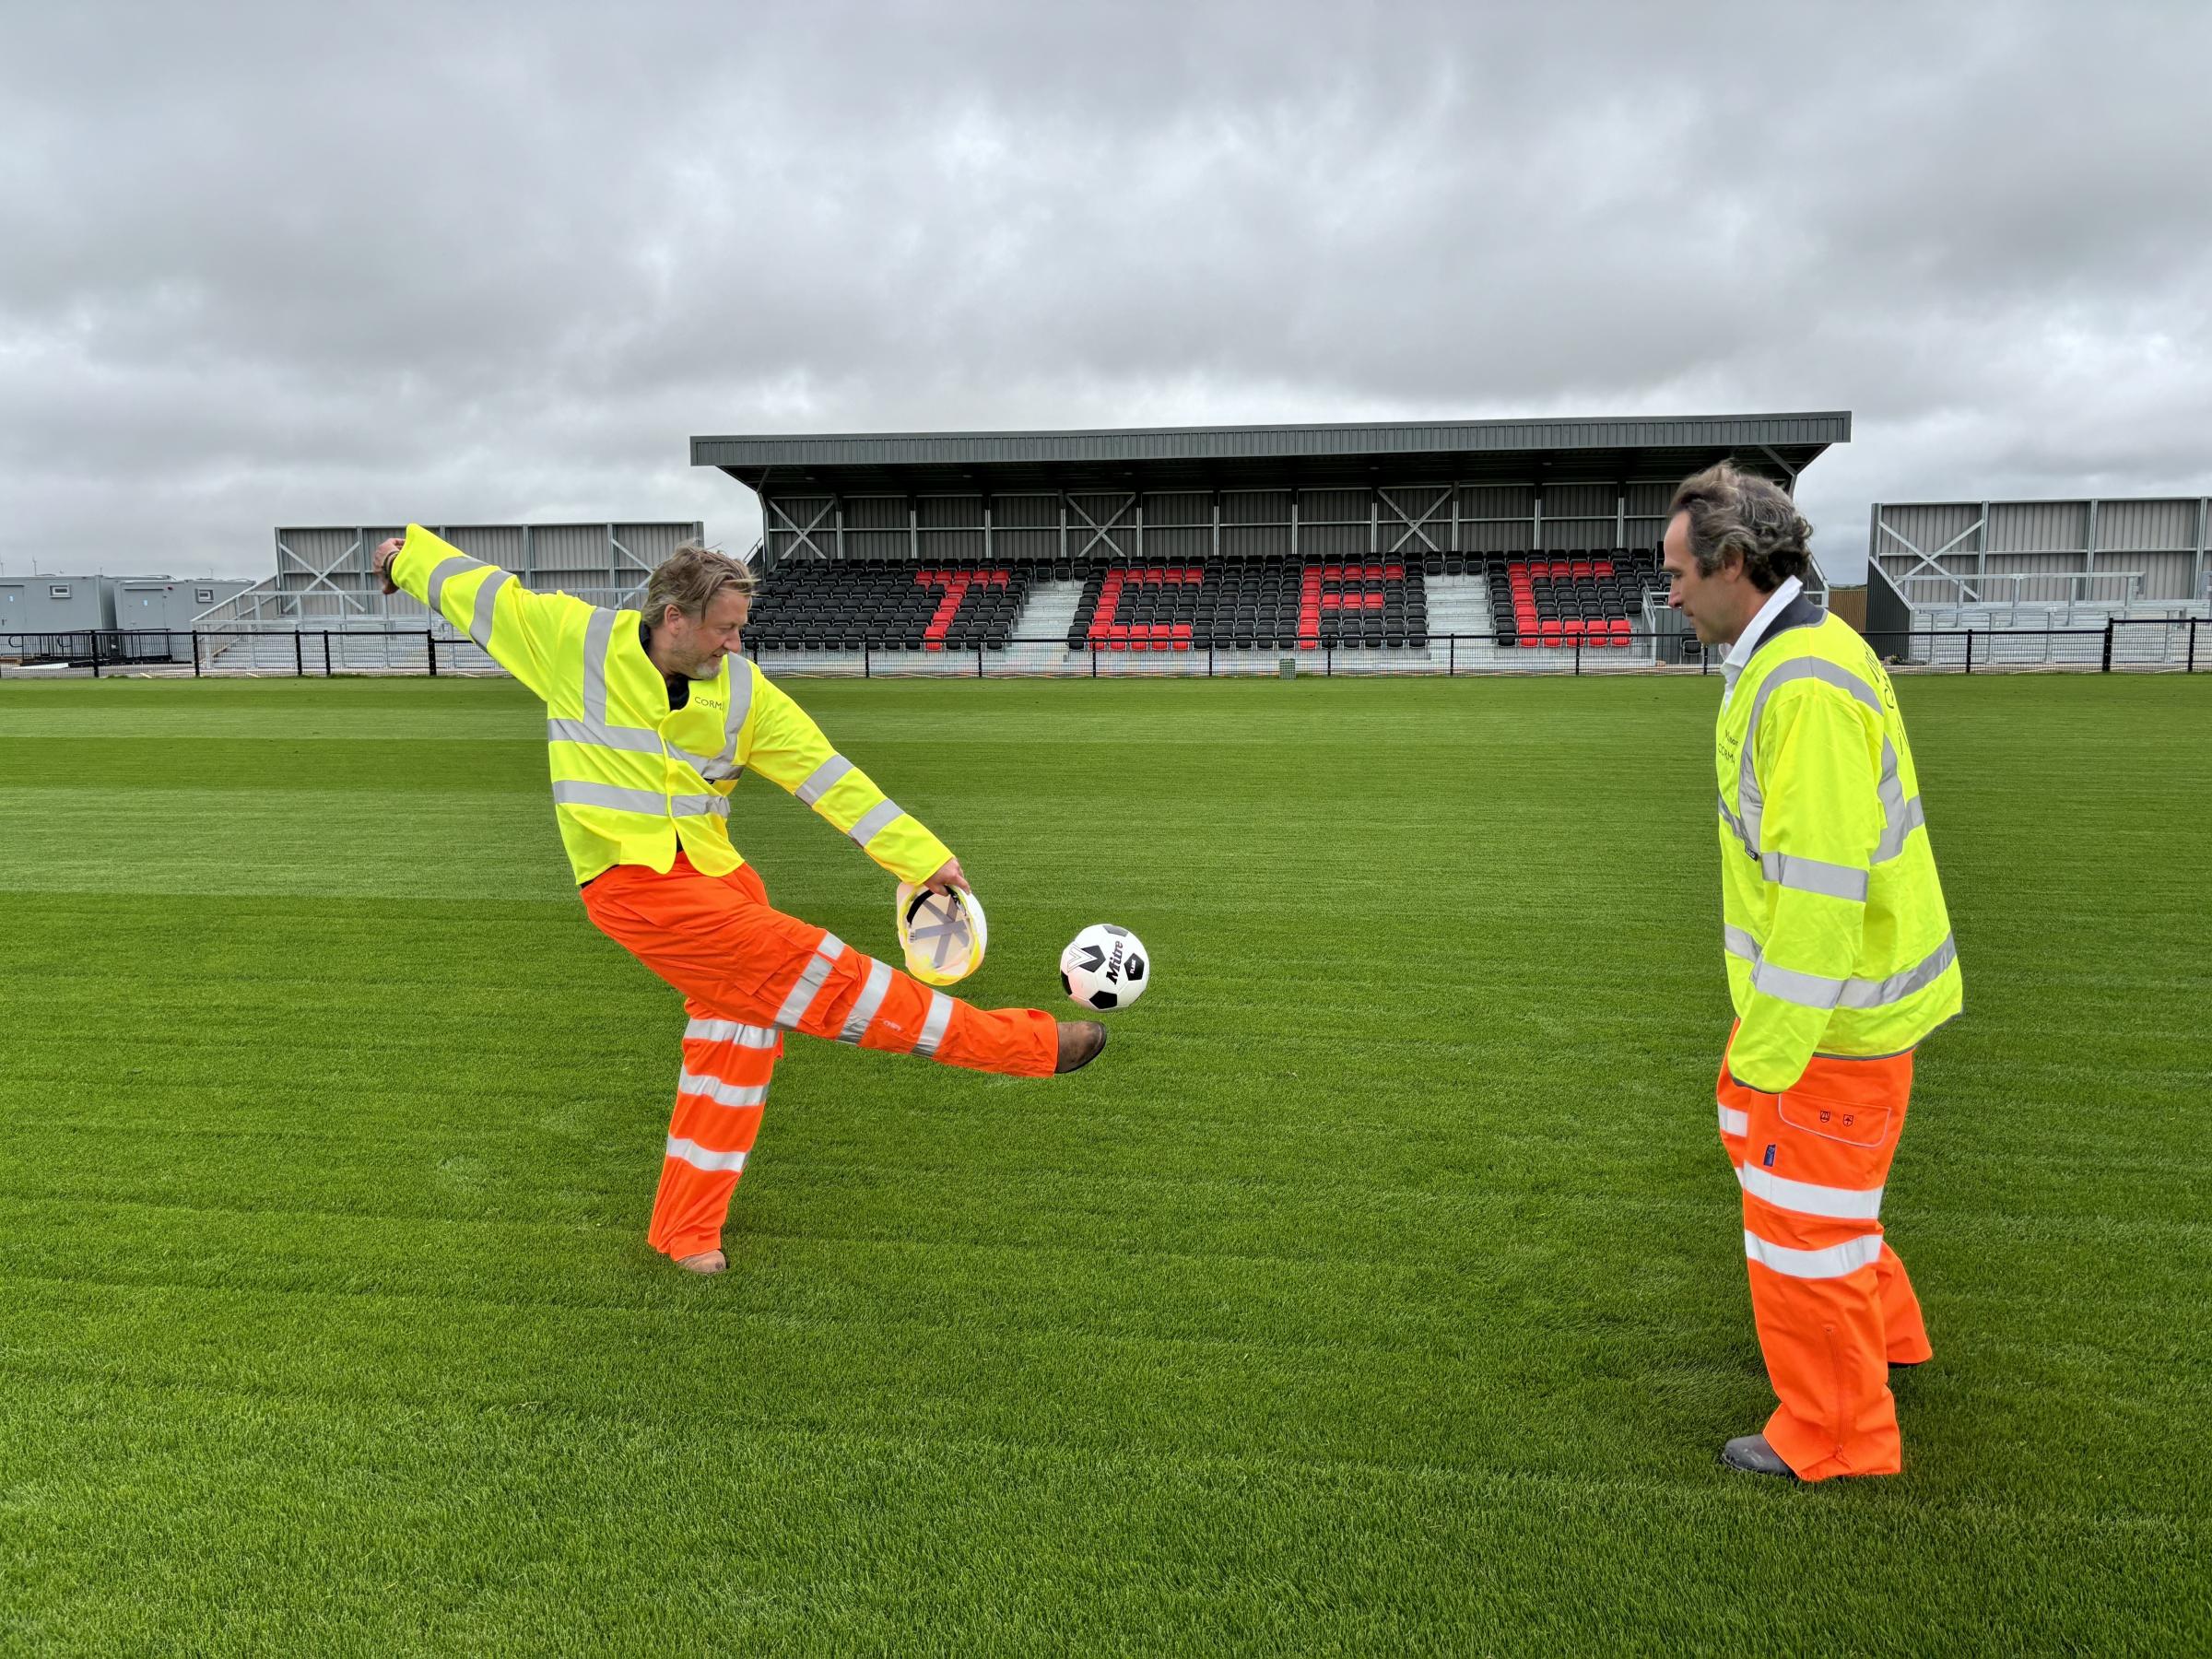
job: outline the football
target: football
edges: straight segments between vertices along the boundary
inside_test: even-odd
[[[1063,951],[1060,961],[1061,982],[1070,999],[1097,1013],[1125,1008],[1142,995],[1151,982],[1150,957],[1139,939],[1126,928],[1100,923],[1085,927]]]

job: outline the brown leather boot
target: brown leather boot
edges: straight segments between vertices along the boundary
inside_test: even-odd
[[[1054,1074],[1067,1074],[1080,1069],[1097,1057],[1106,1045],[1108,1034],[1106,1026],[1097,1021],[1063,1021],[1058,1023],[1058,1048]]]

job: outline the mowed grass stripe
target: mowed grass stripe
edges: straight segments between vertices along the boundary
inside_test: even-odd
[[[1968,971],[1970,1016],[1930,1044],[1887,1215],[1927,1300],[1939,1360],[1900,1381],[1912,1467],[1898,1482],[1795,1494],[1728,1483],[1711,1450],[1764,1411],[1728,1176],[1709,1126],[1721,986],[1709,752],[1713,687],[1694,682],[800,686],[833,736],[959,849],[994,909],[982,1001],[1051,1001],[1050,960],[1078,924],[1113,918],[1145,934],[1161,979],[1095,1074],[1042,1085],[974,1077],[794,1040],[734,1217],[735,1274],[701,1286],[658,1267],[641,1240],[682,1012],[577,912],[554,844],[534,703],[504,682],[37,686],[0,692],[0,811],[11,1024],[0,1125],[0,1363],[32,1430],[0,1443],[0,1512],[33,1526],[36,1571],[0,1590],[0,1630],[46,1647],[246,1646],[279,1629],[333,1651],[666,1649],[691,1566],[747,1585],[697,1609],[729,1644],[1234,1649],[1784,1647],[1842,1628],[1865,1650],[2160,1645],[2208,1622],[2203,1575],[2207,1390],[2203,1218],[2207,776],[2203,681],[1910,682],[1903,688]],[[888,952],[888,884],[812,817],[756,779],[741,789],[735,832],[785,906]],[[1807,1558],[1894,1563],[1880,1593],[1802,1571]],[[97,1594],[119,1559],[148,1591],[126,1607]],[[339,1452],[264,1459],[320,1426]]]

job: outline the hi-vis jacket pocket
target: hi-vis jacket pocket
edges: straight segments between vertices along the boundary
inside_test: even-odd
[[[1849,1145],[1869,1148],[1882,1144],[1888,1135],[1893,1108],[1877,1102],[1829,1099],[1793,1088],[1778,1096],[1777,1110],[1781,1120],[1791,1127]]]

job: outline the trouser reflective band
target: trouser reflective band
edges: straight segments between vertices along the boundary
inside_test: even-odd
[[[785,1028],[796,1027],[803,1020],[828,978],[833,964],[844,952],[846,947],[835,935],[825,933],[815,955],[779,1010],[776,1024]]]
[[[715,1042],[731,1042],[745,1048],[765,1049],[775,1047],[780,1035],[775,1028],[753,1026],[728,1019],[692,1018],[688,1023],[684,1034],[685,1040]]]
[[[1883,1188],[1857,1189],[1827,1186],[1782,1178],[1754,1164],[1745,1163],[1737,1167],[1737,1180],[1745,1191],[1779,1208],[1803,1215],[1837,1219],[1871,1221],[1878,1219]]]
[[[953,1000],[943,993],[932,991],[928,1015],[912,1052],[920,1057],[934,1057],[942,1042],[952,1016],[954,1006]]]
[[[1813,1280],[1837,1278],[1874,1265],[1881,1253],[1882,1240],[1879,1234],[1871,1234],[1821,1249],[1803,1250],[1784,1247],[1771,1242],[1746,1230],[1744,1235],[1747,1258],[1791,1278]]]
[[[734,1108],[758,1106],[764,1103],[767,1091],[766,1084],[743,1088],[712,1077],[697,1076],[684,1070],[679,1076],[678,1093],[700,1095],[721,1106]]]
[[[880,1007],[892,982],[892,970],[882,960],[871,959],[865,983],[839,1035],[839,1041],[856,1045],[862,1041]]]
[[[1724,1134],[1740,1137],[1747,1135],[1749,1129],[1748,1116],[1746,1112],[1721,1104],[1718,1108],[1719,1129]]]
[[[687,1138],[670,1135],[666,1143],[666,1155],[702,1171],[735,1173],[741,1171],[748,1155],[747,1151],[713,1152]]]

